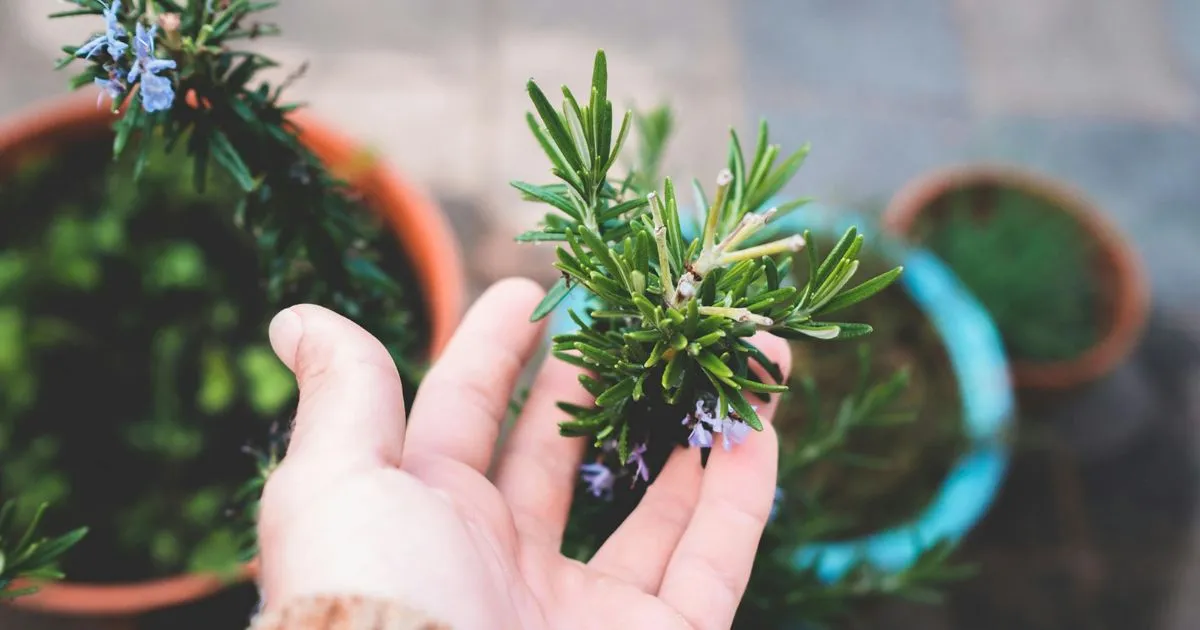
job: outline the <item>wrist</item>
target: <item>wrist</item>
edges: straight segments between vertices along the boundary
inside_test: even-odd
[[[450,630],[450,626],[445,625],[403,602],[371,597],[321,595],[293,599],[260,614],[252,621],[250,630]]]

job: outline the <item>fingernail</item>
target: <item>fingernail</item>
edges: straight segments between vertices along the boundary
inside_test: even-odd
[[[301,318],[289,308],[282,311],[273,318],[269,326],[268,334],[272,348],[280,360],[290,369],[294,371],[296,354],[303,334],[303,324]]]

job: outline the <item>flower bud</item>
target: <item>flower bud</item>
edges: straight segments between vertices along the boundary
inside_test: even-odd
[[[165,43],[169,48],[176,49],[180,47],[181,43],[181,37],[180,33],[181,23],[181,18],[179,14],[175,13],[164,13],[159,16],[158,20],[158,24],[165,36]]]

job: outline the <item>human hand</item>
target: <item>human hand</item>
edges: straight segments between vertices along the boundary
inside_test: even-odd
[[[277,315],[270,328],[271,346],[299,380],[300,403],[287,455],[266,484],[260,511],[261,582],[268,610],[304,596],[358,595],[396,600],[419,609],[457,630],[615,628],[668,630],[729,628],[750,574],[755,551],[774,499],[778,439],[770,423],[731,452],[714,449],[704,470],[697,449],[678,448],[635,510],[587,565],[560,555],[560,546],[585,442],[560,436],[556,424],[567,416],[556,407],[557,401],[589,402],[573,367],[550,358],[537,376],[521,415],[492,462],[502,423],[516,380],[538,345],[542,329],[527,319],[543,292],[530,281],[511,280],[498,283],[480,298],[422,384],[406,423],[400,381],[390,357],[377,339],[344,318],[314,305],[296,306]],[[783,341],[764,335],[755,340],[787,372],[790,355]],[[773,416],[774,404],[761,410],[764,421]]]

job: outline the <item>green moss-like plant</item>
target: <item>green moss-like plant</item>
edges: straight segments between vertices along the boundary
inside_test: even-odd
[[[1098,341],[1100,334],[1100,294],[1094,269],[1095,243],[1075,218],[1046,199],[1014,188],[981,185],[952,190],[933,203],[917,230],[922,241],[947,263],[994,317],[1011,357],[1034,361],[1054,361],[1073,359]]]

